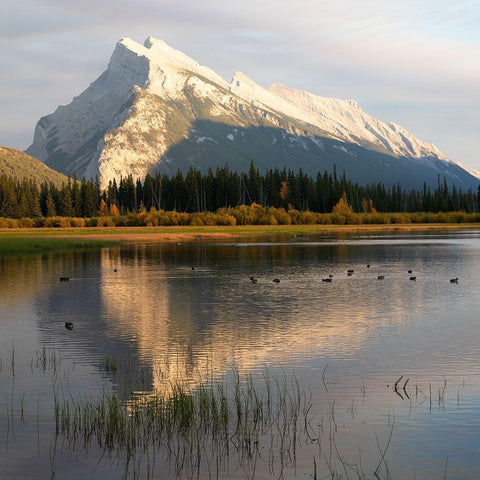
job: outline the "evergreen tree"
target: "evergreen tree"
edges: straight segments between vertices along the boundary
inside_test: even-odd
[[[2,217],[15,218],[17,215],[17,203],[18,201],[14,183],[12,179],[7,179],[3,182],[2,195],[2,202],[0,206],[0,214]]]
[[[72,193],[71,191],[70,180],[67,185],[65,183],[60,192],[58,207],[58,214],[61,216],[69,217],[74,215],[74,211],[72,201]]]
[[[72,212],[75,217],[82,217],[83,213],[83,207],[81,190],[80,185],[77,178],[76,172],[74,172],[72,179],[72,202],[73,212]]]
[[[56,210],[54,201],[50,189],[47,193],[45,203],[45,216],[48,217],[52,217],[56,216]]]

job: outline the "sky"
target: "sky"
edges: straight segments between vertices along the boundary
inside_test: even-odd
[[[361,0],[243,0],[239,2],[211,0],[1,0],[0,8],[0,145],[24,150],[32,143],[35,124],[41,117],[54,111],[58,105],[69,103],[105,70],[116,43],[121,37],[129,37],[141,43],[149,36],[161,39],[212,69],[229,81],[236,71],[241,71],[261,85],[266,86],[278,82],[322,96],[356,100],[364,111],[384,121],[400,124],[422,140],[434,143],[443,153],[456,162],[480,170],[480,154],[477,146],[480,134],[480,0],[474,0]]]

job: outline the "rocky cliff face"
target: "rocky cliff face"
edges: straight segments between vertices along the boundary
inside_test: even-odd
[[[365,113],[355,101],[324,98],[278,84],[265,89],[238,71],[229,84],[213,71],[151,36],[141,45],[127,38],[121,39],[117,44],[106,71],[69,105],[59,107],[55,112],[40,119],[35,130],[34,141],[27,151],[53,168],[66,173],[90,177],[99,175],[102,185],[106,185],[110,179],[130,174],[140,178],[156,170],[172,173],[179,168],[185,170],[192,166],[203,169],[228,164],[232,169],[247,170],[251,157],[260,168],[285,167],[313,174],[336,166],[358,182],[401,182],[406,186],[422,186],[424,181],[436,185],[438,174],[461,187],[474,186],[479,181],[465,170],[445,157],[431,144],[422,142],[398,125],[384,123]]]

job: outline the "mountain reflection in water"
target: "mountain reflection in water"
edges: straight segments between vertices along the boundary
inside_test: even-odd
[[[414,468],[418,479],[443,472],[448,455],[448,470],[473,480],[480,464],[464,450],[467,440],[480,449],[474,426],[480,423],[478,412],[480,382],[476,367],[480,360],[476,327],[480,302],[480,247],[476,231],[441,235],[402,235],[385,237],[273,243],[205,244],[135,244],[94,251],[65,252],[57,255],[0,258],[0,324],[3,377],[13,343],[18,363],[15,390],[35,395],[42,386],[27,372],[33,368],[29,362],[41,348],[59,351],[69,369],[68,392],[100,391],[106,381],[125,402],[185,383],[193,393],[201,380],[228,378],[233,370],[260,379],[265,371],[295,373],[298,383],[312,394],[312,413],[321,427],[335,407],[340,432],[336,441],[347,457],[356,455],[361,445],[366,457],[379,454],[375,438],[379,431],[383,440],[394,417],[395,430],[390,451],[390,468],[405,474]],[[312,456],[318,454],[318,447],[305,447],[296,453],[297,476],[312,472]],[[138,378],[132,379],[131,370],[104,368],[112,358],[131,366]],[[406,395],[396,395],[392,386],[403,374],[402,386],[408,379]],[[65,320],[75,323],[72,332],[63,327]],[[70,282],[59,282],[59,276],[70,276]],[[451,285],[449,278],[459,277],[459,283]],[[321,281],[333,274],[332,283]],[[410,281],[411,269],[417,281]]]

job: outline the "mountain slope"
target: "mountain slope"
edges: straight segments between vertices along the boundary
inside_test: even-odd
[[[23,152],[10,148],[4,147],[0,147],[0,175],[5,174],[20,179],[34,179],[39,183],[48,182],[60,186],[69,180],[66,176],[48,167],[40,161]]]
[[[230,83],[164,42],[150,37],[141,45],[125,37],[118,42],[106,71],[69,105],[60,107],[52,114],[40,119],[35,130],[34,141],[27,151],[55,169],[71,174],[75,169],[80,176],[99,176],[103,186],[111,179],[130,174],[140,178],[153,171],[176,172],[178,168],[185,170],[192,166],[204,169],[227,164],[234,170],[246,170],[252,158],[260,168],[285,167],[315,175],[319,170],[332,169],[334,164],[356,182],[400,182],[406,187],[421,187],[424,181],[436,186],[439,175],[462,188],[478,185],[478,179],[461,167],[445,157],[431,144],[422,142],[398,125],[384,123],[364,113],[356,102],[320,97],[278,84],[265,89],[238,71]]]

